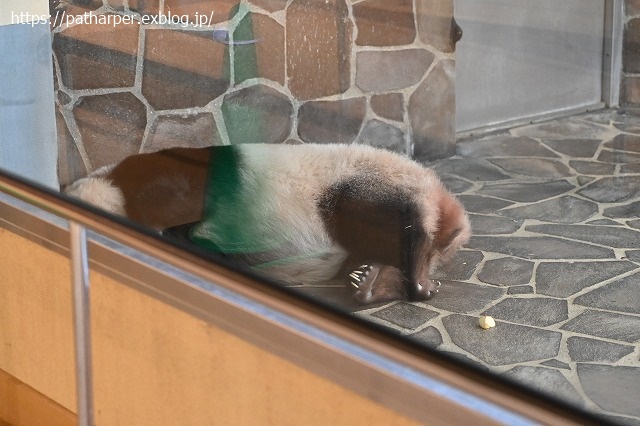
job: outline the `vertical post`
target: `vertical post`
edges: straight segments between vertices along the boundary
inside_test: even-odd
[[[602,101],[610,108],[614,108],[619,106],[622,74],[622,51],[624,24],[624,5],[623,0],[605,0],[605,24],[603,42],[603,61],[602,84]]]
[[[78,425],[83,426],[93,426],[93,399],[90,319],[89,282],[89,275],[86,232],[84,227],[74,222],[70,222],[71,254],[73,286],[73,298],[75,341],[77,398],[78,414]]]

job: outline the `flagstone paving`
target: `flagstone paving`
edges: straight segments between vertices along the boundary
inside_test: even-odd
[[[623,424],[640,425],[640,154],[640,116],[637,110],[595,112],[521,127],[500,133],[458,142],[457,156],[430,164],[467,208],[474,231],[471,240],[450,265],[437,273],[442,282],[441,293],[431,300],[419,303],[395,302],[363,309],[350,302],[343,302],[354,314],[395,330],[408,337],[446,352]],[[480,314],[493,315],[497,327],[485,331],[476,324]]]

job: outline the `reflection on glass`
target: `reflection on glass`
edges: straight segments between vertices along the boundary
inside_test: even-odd
[[[53,31],[59,183],[68,193],[163,232],[166,238],[188,241],[279,279],[301,292],[332,303],[401,334],[584,408],[621,421],[639,422],[640,374],[640,297],[640,115],[632,106],[639,105],[637,41],[640,37],[640,10],[629,1],[622,22],[612,22],[614,2],[589,0],[536,3],[521,1],[455,2],[450,0],[204,1],[131,2],[117,9],[98,1],[53,2]],[[473,229],[470,241],[464,212],[431,172],[406,158],[430,167],[464,206]],[[477,323],[480,315],[492,315],[497,326],[485,330]],[[622,80],[620,94],[604,96],[605,85]],[[431,271],[464,244],[451,262]]]

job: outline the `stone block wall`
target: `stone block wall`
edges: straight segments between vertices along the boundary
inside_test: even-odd
[[[621,84],[621,104],[624,106],[635,106],[640,105],[640,0],[625,0],[625,11],[626,21],[624,29],[623,46],[623,74]]]
[[[154,151],[173,146],[199,147],[219,144],[264,142],[271,143],[362,143],[386,148],[425,160],[453,155],[455,141],[454,50],[461,33],[453,18],[453,0],[51,0],[52,24],[57,100],[60,184],[64,185],[96,169],[136,153]]]

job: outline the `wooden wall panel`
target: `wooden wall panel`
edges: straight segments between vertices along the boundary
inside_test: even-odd
[[[0,227],[0,368],[67,409],[74,412],[76,407],[73,336],[70,259]]]
[[[95,418],[98,425],[131,424],[135,425],[286,424],[374,424],[397,425],[414,424],[410,420],[364,397],[316,375],[184,312],[150,297],[97,272],[91,272],[91,290]],[[70,424],[76,411],[70,259],[0,227],[0,369],[5,380],[0,382],[0,422],[12,419],[15,424]],[[61,415],[53,418],[51,408]]]
[[[409,420],[365,398],[290,363],[168,305],[162,303],[98,273],[91,274],[92,293],[96,418],[98,424],[172,425],[179,424],[275,424],[279,425],[374,424],[396,425],[413,424]]]

